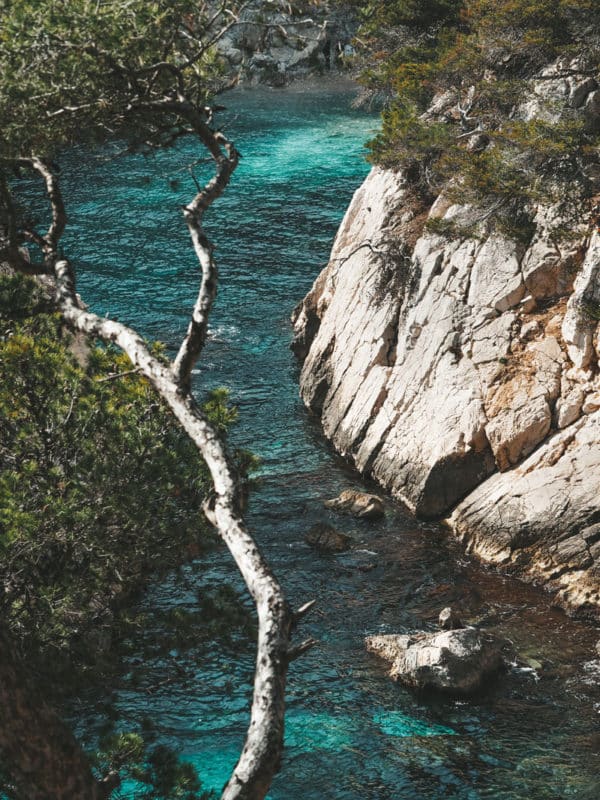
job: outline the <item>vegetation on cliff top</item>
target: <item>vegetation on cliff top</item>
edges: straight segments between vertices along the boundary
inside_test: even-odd
[[[588,171],[591,163],[598,164],[598,125],[572,103],[534,93],[533,79],[550,80],[550,74],[543,69],[555,62],[554,77],[578,76],[581,81],[596,74],[600,63],[600,27],[595,0],[426,0],[397,0],[391,3],[362,3],[361,58],[361,81],[370,93],[386,98],[381,132],[370,144],[372,162],[393,168],[403,166],[408,177],[424,196],[433,198],[452,181],[450,196],[460,202],[495,205],[498,220],[508,233],[527,235],[527,226],[512,230],[516,212],[540,202],[560,202],[575,215],[579,199],[594,194]]]

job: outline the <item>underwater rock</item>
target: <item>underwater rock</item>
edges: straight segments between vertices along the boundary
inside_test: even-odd
[[[352,541],[349,536],[336,530],[336,529],[325,523],[318,523],[311,528],[307,533],[304,540],[312,547],[323,552],[336,553],[345,551],[349,549]]]
[[[470,695],[484,688],[487,682],[505,667],[500,640],[475,628],[470,627],[461,629],[432,633],[420,632],[407,635],[377,635],[366,638],[366,649],[391,663],[389,674],[391,678],[419,691],[431,690],[458,696]]]

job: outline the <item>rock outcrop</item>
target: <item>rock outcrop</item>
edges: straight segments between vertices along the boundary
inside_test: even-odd
[[[442,630],[453,630],[465,627],[462,622],[460,615],[456,609],[450,606],[444,608],[440,613],[438,620],[438,624]]]
[[[489,212],[454,203],[441,194],[430,209],[417,202],[402,174],[375,168],[355,195],[337,235],[330,262],[294,315],[296,352],[304,362],[300,382],[302,399],[321,419],[324,432],[338,450],[423,518],[449,517],[449,523],[474,554],[557,591],[560,601],[571,608],[595,614],[600,604],[600,538],[595,527],[600,521],[600,329],[600,233],[591,225],[571,228],[571,235],[560,241],[553,233],[561,223],[557,208],[539,206],[534,219],[535,232],[527,245],[511,240],[488,225]],[[595,80],[549,79],[543,85],[587,113],[597,91]]]
[[[338,69],[341,65],[344,54],[352,52],[351,42],[357,27],[357,22],[350,6],[346,9],[339,6],[332,10],[327,3],[316,5],[306,2],[293,3],[273,1],[267,8],[265,3],[257,0],[246,4],[238,20],[215,45],[228,73],[241,79],[244,83],[283,86],[291,80]],[[231,20],[224,15],[224,26]]]
[[[391,664],[390,677],[418,691],[435,691],[456,696],[466,696],[482,690],[488,681],[504,667],[500,642],[493,636],[471,627],[454,630],[431,633],[421,632],[408,635],[377,635],[366,638],[366,648]]]
[[[383,517],[385,513],[384,505],[381,499],[375,495],[360,492],[353,490],[345,490],[336,498],[324,502],[325,507],[338,512],[351,515],[361,519],[377,519]]]

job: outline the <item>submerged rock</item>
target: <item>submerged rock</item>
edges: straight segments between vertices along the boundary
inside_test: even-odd
[[[344,554],[338,560],[338,564],[342,566],[349,572],[370,572],[378,566],[377,553],[364,549],[353,549],[352,551]]]
[[[452,607],[445,607],[440,613],[438,620],[438,624],[442,630],[451,630],[460,629],[464,627],[458,611]]]
[[[432,690],[459,696],[469,695],[481,690],[491,678],[504,668],[504,660],[501,653],[500,641],[496,637],[471,627],[461,629],[432,633],[421,632],[407,635],[377,635],[366,638],[366,649],[391,663],[389,674],[391,678],[419,691]]]
[[[362,519],[374,519],[381,518],[385,513],[384,505],[381,499],[375,495],[360,492],[353,490],[344,490],[337,498],[325,501],[324,505],[330,509],[349,514]]]
[[[347,551],[351,545],[352,539],[347,535],[338,531],[331,526],[325,523],[318,523],[311,528],[307,533],[304,540],[312,547],[323,552],[335,553]]]

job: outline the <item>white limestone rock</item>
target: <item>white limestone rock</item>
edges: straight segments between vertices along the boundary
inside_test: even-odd
[[[598,323],[600,312],[600,235],[598,231],[594,231],[591,238],[583,265],[574,285],[574,291],[569,300],[562,328],[562,334],[566,344],[569,356],[574,365],[581,369],[587,369],[596,357],[594,344],[597,333]]]
[[[385,508],[382,500],[378,496],[354,490],[344,490],[337,498],[331,499],[324,502],[325,507],[338,512],[351,515],[361,519],[377,519],[385,516]]]
[[[494,234],[487,239],[479,250],[470,272],[470,284],[467,302],[471,307],[489,307],[501,311],[506,311],[519,303],[525,297],[526,291],[520,267],[522,248],[505,237]]]
[[[554,501],[550,481],[558,480],[557,496],[573,505],[568,537],[577,536],[576,526],[600,519],[600,491],[586,493],[568,485],[568,469],[581,470],[600,455],[600,437],[577,446],[578,457],[560,470],[584,430],[580,426],[600,413],[597,353],[600,349],[597,320],[587,312],[600,306],[600,236],[595,232],[588,241],[579,228],[573,241],[557,246],[553,231],[562,221],[556,209],[538,208],[535,234],[527,249],[497,234],[487,235],[479,210],[438,197],[428,217],[454,222],[456,232],[450,240],[422,226],[424,213],[407,191],[402,175],[375,168],[356,193],[337,235],[330,262],[294,314],[296,352],[304,361],[300,382],[302,397],[310,409],[320,416],[324,432],[338,450],[423,518],[441,517],[458,504],[461,512],[454,527],[483,559],[509,563],[517,574],[539,580],[525,555],[530,537],[518,535],[525,525],[537,541],[555,542]],[[521,485],[521,468],[529,463],[534,477],[552,468],[533,493],[523,525],[519,516],[527,504],[521,495],[510,500],[509,527],[498,524],[497,509],[508,501],[514,481]],[[593,581],[589,569],[584,581],[548,579],[568,604],[588,610],[600,597],[592,587],[589,601],[581,598]],[[531,562],[543,572],[551,551],[541,544],[532,550]],[[484,487],[497,487],[499,492],[481,498],[481,512],[466,513]],[[589,555],[600,571],[600,543]],[[461,232],[476,229],[477,239]]]
[[[338,59],[340,51],[351,42],[358,26],[357,15],[332,8],[326,4],[313,5],[301,17],[293,4],[279,3],[266,3],[262,0],[249,0],[240,12],[238,20],[215,45],[224,67],[233,77],[251,84],[264,83],[277,86],[284,85],[292,79],[322,72],[328,68],[334,70],[339,66]],[[222,28],[232,21],[225,10],[220,8]],[[219,4],[214,0],[208,0],[213,13],[219,15]]]
[[[600,413],[595,411],[552,436],[519,466],[489,478],[459,504],[449,519],[450,525],[469,551],[487,561],[511,567],[521,576],[544,584],[558,593],[559,597],[568,607],[595,615],[600,601],[600,553],[592,550],[594,542],[600,539],[600,534],[581,538],[581,532],[598,516],[600,492]]]
[[[595,412],[600,409],[600,392],[594,392],[586,397],[582,405],[582,412],[585,414],[590,414]]]
[[[407,635],[377,635],[366,638],[367,650],[376,654],[391,664],[389,674],[391,678],[419,691],[435,691],[456,696],[466,696],[481,690],[504,666],[500,641],[494,636],[471,627],[432,633],[420,632]]]
[[[556,406],[557,427],[561,429],[565,428],[577,420],[581,414],[585,395],[584,390],[579,386],[575,386],[570,389],[558,399]]]
[[[324,432],[340,452],[353,458],[359,470],[371,475],[424,518],[440,516],[497,468],[507,469],[527,456],[549,433],[561,387],[560,378],[565,356],[556,337],[545,336],[540,320],[532,322],[532,335],[519,345],[520,315],[533,312],[532,303],[520,308],[526,291],[521,265],[532,253],[499,235],[481,239],[458,238],[451,241],[425,231],[417,239],[411,253],[406,239],[412,217],[401,176],[375,168],[355,195],[334,244],[331,261],[295,314],[296,351],[305,358],[301,376],[301,393],[308,406],[321,416]],[[474,209],[452,205],[441,196],[430,211],[432,217],[473,222]]]

